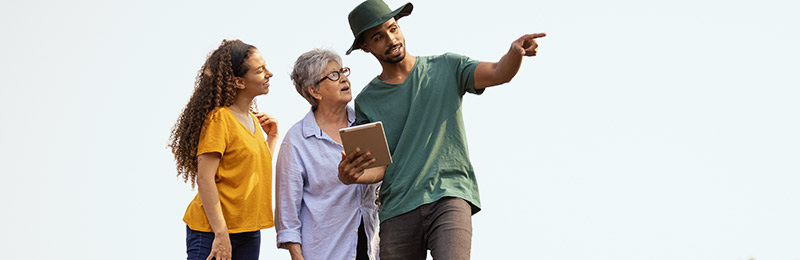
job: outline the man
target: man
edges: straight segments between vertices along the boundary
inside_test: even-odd
[[[355,99],[356,125],[382,120],[393,161],[392,165],[364,170],[374,162],[369,153],[363,153],[358,149],[342,153],[342,160],[339,165],[339,179],[346,184],[383,182],[380,192],[380,258],[384,260],[401,259],[425,259],[429,248],[434,259],[469,259],[472,233],[471,215],[481,210],[476,178],[468,155],[465,131],[461,113],[462,96],[467,92],[480,95],[486,88],[509,82],[519,70],[523,56],[536,56],[538,45],[534,39],[544,37],[544,33],[525,35],[513,42],[509,51],[497,62],[481,62],[453,53],[435,56],[414,56],[407,53],[404,37],[396,20],[411,13],[413,5],[409,3],[393,11],[381,0],[366,0],[350,12],[349,21],[355,39],[347,54],[356,49],[372,54],[382,66],[382,73],[370,82]]]

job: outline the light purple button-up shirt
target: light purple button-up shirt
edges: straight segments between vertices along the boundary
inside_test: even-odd
[[[377,259],[378,231],[379,222],[377,212],[375,189],[379,184],[363,185],[359,184],[347,185],[341,183],[338,178],[338,165],[341,159],[341,153],[343,146],[331,139],[317,124],[312,110],[304,118],[290,128],[286,134],[279,150],[276,169],[276,216],[275,223],[278,247],[287,242],[301,243],[304,258],[308,260],[321,259],[355,259],[358,238],[358,228],[363,218],[368,244],[368,253],[371,259]],[[353,109],[348,106],[347,110],[349,125],[353,124],[355,117]]]

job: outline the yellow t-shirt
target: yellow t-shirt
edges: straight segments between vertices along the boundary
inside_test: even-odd
[[[197,154],[199,155],[211,152],[219,152],[221,157],[215,180],[219,195],[223,215],[230,233],[237,233],[253,231],[274,227],[271,202],[272,172],[271,152],[267,146],[265,139],[255,117],[251,114],[255,128],[255,133],[250,132],[235,117],[228,107],[219,107],[210,112],[205,122],[205,128],[201,134]],[[193,230],[207,232],[213,232],[205,214],[200,198],[198,193],[188,206],[183,221]]]

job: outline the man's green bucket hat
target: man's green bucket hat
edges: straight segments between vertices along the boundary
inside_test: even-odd
[[[345,54],[349,55],[353,50],[361,48],[357,45],[362,33],[389,20],[393,16],[396,20],[400,18],[408,15],[412,12],[413,6],[410,2],[397,9],[392,11],[383,0],[367,0],[356,7],[349,13],[348,18],[351,29],[355,38],[353,43],[349,50]]]

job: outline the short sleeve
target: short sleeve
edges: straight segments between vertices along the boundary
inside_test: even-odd
[[[201,132],[197,153],[198,156],[207,153],[217,152],[223,155],[226,148],[226,141],[228,133],[226,124],[220,117],[220,110],[216,109],[210,113],[206,120],[202,131]]]
[[[445,55],[448,61],[452,62],[456,68],[456,72],[458,76],[458,82],[459,90],[462,95],[467,92],[479,95],[483,93],[484,89],[476,90],[474,86],[474,75],[475,69],[480,62],[481,61],[474,60],[468,57],[453,53],[446,53]]]
[[[361,109],[359,105],[359,102],[355,102],[355,123],[352,125],[360,125],[364,124],[371,123],[371,121],[367,116]]]

